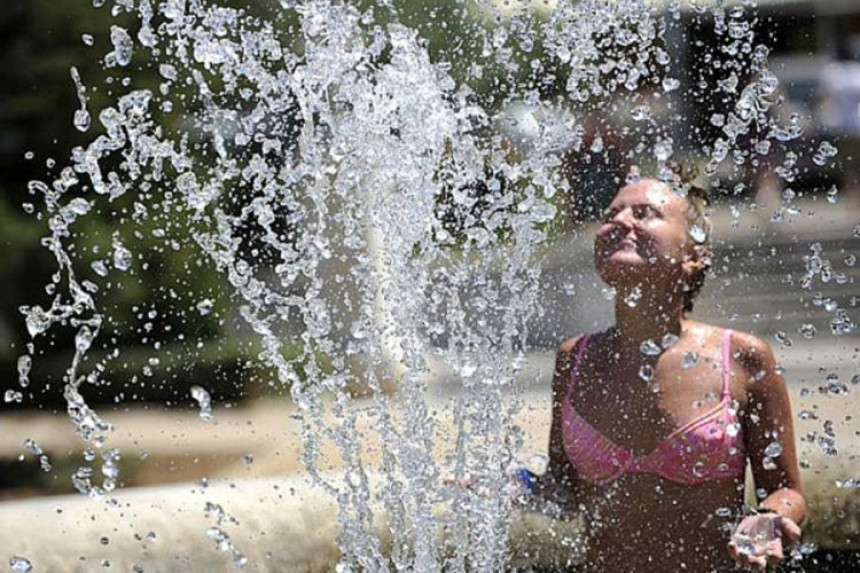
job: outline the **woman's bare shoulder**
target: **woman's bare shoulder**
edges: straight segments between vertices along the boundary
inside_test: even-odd
[[[698,337],[706,338],[710,341],[720,341],[727,331],[731,331],[731,349],[735,358],[741,358],[746,355],[760,355],[771,350],[769,345],[762,339],[750,333],[701,322],[689,320],[688,324]]]
[[[586,338],[590,338],[589,346],[600,343],[599,339],[605,334],[605,332],[591,333],[581,333],[571,337],[560,344],[557,349],[557,356],[568,356],[572,355],[579,342]]]
[[[762,370],[769,371],[773,369],[775,365],[774,353],[770,346],[761,338],[750,333],[697,322],[694,326],[702,331],[709,340],[716,342],[721,340],[727,331],[731,330],[730,350],[732,359],[753,377],[759,374]]]
[[[567,355],[571,354],[579,341],[587,335],[584,334],[578,334],[564,341],[558,346],[557,350],[557,354],[562,355]]]
[[[720,344],[727,331],[731,330],[730,349],[732,358],[745,369],[753,374],[764,368],[771,366],[774,361],[774,356],[771,347],[762,339],[750,333],[690,320],[689,327],[695,332],[695,336],[705,344]]]
[[[769,344],[762,339],[752,334],[744,332],[735,332],[732,337],[732,352],[738,363],[742,365],[749,376],[749,381],[770,380],[781,379],[778,373],[775,355]]]

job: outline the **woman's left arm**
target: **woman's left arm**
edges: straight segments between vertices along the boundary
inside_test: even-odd
[[[744,442],[753,472],[757,497],[763,497],[758,506],[760,514],[745,517],[736,527],[728,547],[731,555],[739,565],[764,570],[771,564],[781,563],[785,556],[785,544],[799,542],[801,535],[800,523],[805,519],[806,503],[802,493],[794,439],[791,409],[785,380],[778,371],[772,350],[766,343],[750,335],[739,335],[735,347],[739,361],[743,366],[747,401],[746,414],[742,419]],[[763,490],[764,496],[757,495]]]
[[[766,496],[759,503],[759,510],[774,512],[800,525],[806,516],[806,503],[803,495],[797,458],[790,401],[785,380],[778,371],[773,352],[767,344],[758,338],[743,336],[739,359],[743,365],[748,378],[746,384],[748,401],[743,430],[744,439],[754,478],[756,491],[764,490]]]

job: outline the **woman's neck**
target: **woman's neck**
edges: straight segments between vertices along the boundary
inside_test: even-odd
[[[631,307],[631,297],[620,294],[616,297],[615,308],[615,328],[612,334],[616,343],[623,347],[633,347],[638,348],[644,342],[649,339],[659,344],[666,334],[673,334],[680,337],[681,333],[685,302],[682,297],[672,293],[642,293]]]

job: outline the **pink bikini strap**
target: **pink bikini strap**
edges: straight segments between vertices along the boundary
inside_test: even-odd
[[[576,343],[577,350],[574,363],[572,364],[570,381],[569,383],[567,395],[569,400],[571,398],[579,368],[580,363],[585,352],[591,335],[585,335]]]
[[[725,398],[730,396],[730,386],[731,372],[730,368],[731,354],[731,342],[732,330],[728,329],[724,331],[722,342],[722,356],[723,362],[722,366],[723,384],[722,397]]]

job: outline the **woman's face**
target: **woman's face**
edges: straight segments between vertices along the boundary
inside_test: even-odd
[[[594,259],[596,269],[603,282],[622,291],[636,286],[653,289],[677,290],[684,285],[701,262],[688,235],[688,202],[677,195],[666,185],[653,179],[643,179],[620,189],[607,210],[602,224],[596,235],[594,246]]]

